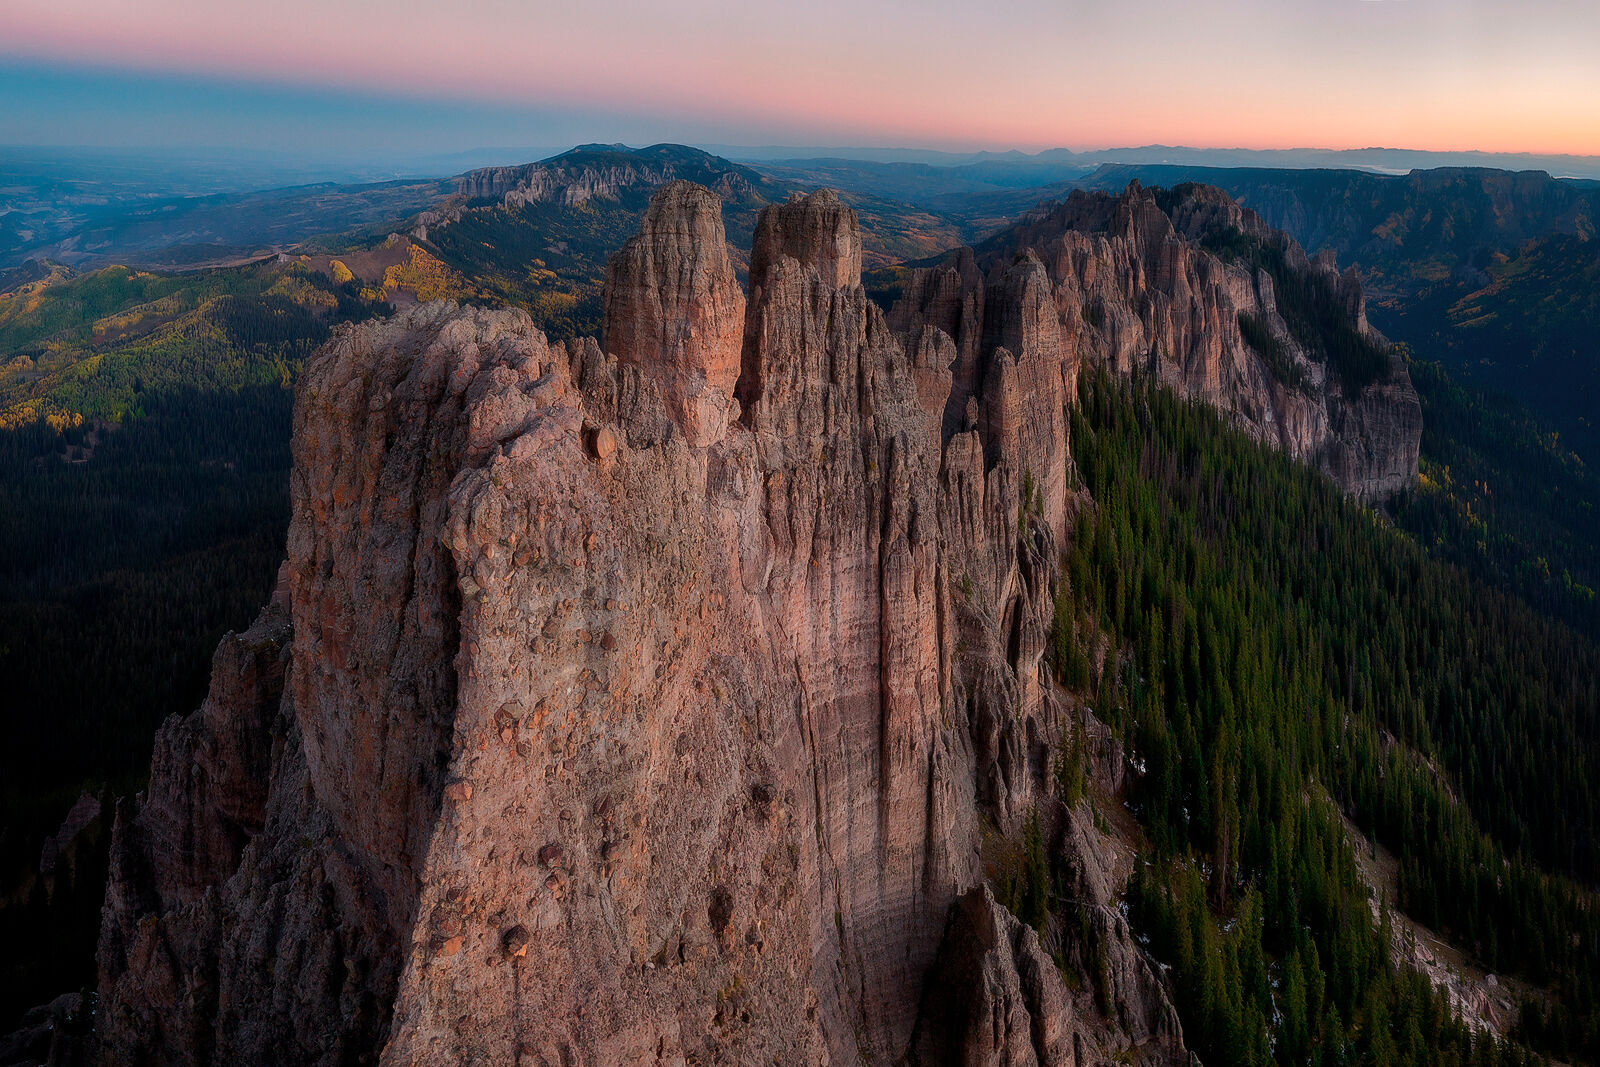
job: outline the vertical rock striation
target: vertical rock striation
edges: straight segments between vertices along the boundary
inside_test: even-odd
[[[1047,221],[1022,250],[963,252],[915,279],[891,323],[863,291],[856,216],[826,191],[768,209],[755,231],[748,302],[733,281],[715,196],[683,182],[665,187],[608,271],[604,338],[551,346],[523,314],[432,304],[344,331],[311,361],[297,399],[292,523],[282,591],[253,629],[223,641],[206,705],[163,728],[149,791],[119,811],[101,949],[101,1057],[108,1062],[461,1063],[1093,1063],[1110,1056],[1185,1063],[1182,1035],[1161,982],[1120,918],[1095,836],[1049,796],[1048,767],[1066,712],[1044,662],[1059,548],[1082,499],[1070,462],[1067,414],[1085,358],[1126,370],[1159,349],[1158,371],[1258,427],[1286,417],[1278,399],[1235,394],[1261,381],[1234,322],[1247,290],[1262,306],[1262,287],[1186,244],[1152,198],[1072,204],[1078,230]],[[1068,992],[1049,953],[1081,961],[1092,952],[1052,926],[1042,942],[986,890],[985,848],[1037,810],[1074,871],[1106,998]],[[1376,399],[1339,417],[1366,425],[1388,410]]]
[[[681,181],[668,184],[653,198],[638,235],[630,239],[608,265],[601,344],[617,360],[653,380],[692,445],[699,447],[719,441],[725,429],[739,368],[746,303],[727,253],[719,198],[704,187]]]

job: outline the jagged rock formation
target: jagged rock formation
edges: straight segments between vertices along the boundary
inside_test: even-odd
[[[47,898],[54,898],[59,884],[72,885],[76,880],[82,853],[93,846],[93,841],[103,832],[106,821],[104,817],[105,797],[82,793],[69,811],[55,834],[46,839],[42,847],[38,868],[38,874]]]
[[[1387,285],[1408,289],[1423,282],[1424,272],[1437,284],[1439,269],[1476,287],[1490,281],[1479,253],[1490,250],[1508,254],[1532,241],[1557,234],[1592,235],[1600,212],[1600,201],[1592,188],[1536,170],[1513,171],[1482,167],[1443,166],[1414,169],[1404,175],[1353,170],[1311,170],[1130,165],[1108,165],[1097,174],[1097,180],[1122,188],[1133,178],[1164,187],[1195,179],[1220,186],[1274,227],[1293,235],[1304,247],[1328,248],[1382,277]],[[1426,262],[1432,269],[1417,271]]]
[[[997,904],[987,884],[968,891],[955,905],[938,957],[926,985],[924,1005],[913,1045],[919,1062],[937,1063],[1037,1065],[1041,1067],[1083,1061],[1063,1023],[1068,1011],[1066,992],[1053,961],[1041,946],[1037,933]]]
[[[1067,714],[1044,661],[1060,545],[1080,506],[1066,435],[1082,323],[1065,312],[1068,277],[1089,288],[1117,324],[1111,365],[1162,324],[1201,394],[1234,411],[1278,410],[1226,390],[1259,380],[1223,330],[1243,294],[1229,269],[1194,255],[1134,196],[1117,238],[1079,234],[988,269],[970,252],[919,278],[893,329],[860,285],[861,239],[854,213],[825,191],[765,211],[755,232],[748,302],[734,285],[714,196],[672,184],[610,267],[603,338],[551,346],[522,313],[428,305],[341,332],[307,367],[297,403],[292,525],[280,594],[251,631],[223,641],[206,705],[163,728],[149,792],[119,810],[101,950],[101,1056],[106,1062],[659,1063],[1178,1063],[1189,1058],[1162,980],[1128,933],[1098,836],[1050,796],[1048,767]],[[1012,835],[1035,809],[1073,874],[1085,931],[1025,928],[985,890],[984,838]],[[1051,955],[1098,970],[1097,993],[1068,993]],[[1107,789],[1124,774],[1115,752],[1100,763]]]
[[[1313,349],[1279,310],[1272,272],[1206,252],[1203,242],[1233,237],[1271,249],[1300,288],[1324,290],[1355,326],[1354,335],[1384,345],[1366,322],[1363,290],[1353,270],[1339,275],[1330,255],[1309,260],[1299,246],[1215,188],[1190,185],[1159,199],[1135,182],[1120,196],[1079,192],[1034,214],[971,251],[954,252],[937,267],[918,271],[890,319],[896,331],[914,341],[928,325],[953,338],[959,353],[950,417],[989,374],[1020,325],[1007,317],[1021,290],[1030,290],[1034,337],[1059,351],[1070,394],[1082,369],[1102,366],[1120,374],[1150,372],[1185,395],[1222,409],[1245,432],[1327,472],[1346,492],[1366,502],[1378,502],[1416,481],[1421,431],[1420,407],[1401,358],[1392,355],[1374,381],[1349,385],[1326,352]],[[1244,337],[1241,315],[1259,324],[1278,366]]]
[[[721,202],[711,191],[688,182],[674,182],[655,197],[638,234],[608,264],[602,343],[606,350],[648,380],[666,399],[671,411],[695,448],[721,439],[738,377],[746,303],[722,238]]]

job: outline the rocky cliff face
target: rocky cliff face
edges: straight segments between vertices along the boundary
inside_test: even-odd
[[[718,197],[703,187],[679,181],[657,196],[638,233],[607,265],[602,346],[663,396],[676,422],[696,448],[714,443],[723,436],[739,372],[746,302],[727,252]]]
[[[1112,843],[1051,795],[1049,765],[1069,712],[1044,663],[1059,547],[1082,498],[1071,468],[1066,416],[1083,353],[1124,369],[1164,330],[1172,380],[1258,422],[1280,409],[1228,391],[1260,374],[1225,332],[1252,281],[1188,249],[1152,201],[1097,206],[1117,234],[1072,232],[1035,253],[969,252],[920,277],[893,328],[860,285],[861,237],[854,213],[825,191],[767,210],[756,227],[747,300],[734,283],[714,195],[683,183],[666,186],[608,272],[603,338],[551,346],[522,313],[428,305],[341,332],[310,364],[297,398],[293,516],[281,591],[250,631],[223,641],[206,705],[163,728],[149,791],[119,810],[101,950],[100,1051],[105,1062],[1075,1064],[1189,1060],[1165,988],[1118,913]],[[1082,929],[1025,927],[985,887],[1008,874],[995,849],[1035,811],[1070,873]],[[1103,789],[1117,789],[1124,762],[1092,717]],[[1102,303],[1106,328],[1087,333],[1078,292]],[[1098,972],[1073,994],[1055,963]]]
[[[1421,431],[1420,407],[1402,361],[1381,354],[1386,345],[1367,324],[1360,282],[1352,270],[1339,275],[1330,256],[1309,260],[1299,246],[1216,189],[1190,185],[1158,197],[1135,182],[1120,196],[1078,192],[971,250],[953,253],[941,265],[918,272],[890,318],[895,330],[913,341],[929,325],[954,339],[960,355],[953,403],[985,375],[1017,328],[998,298],[1021,287],[1037,292],[1034,337],[1058,352],[1069,392],[1085,367],[1154,374],[1186,396],[1204,401],[1228,414],[1243,431],[1327,472],[1349,495],[1374,503],[1415,482]],[[1383,366],[1369,381],[1342,380],[1339,362],[1307,336],[1306,318],[1332,312],[1354,325],[1346,344],[1368,343]],[[1297,306],[1281,308],[1276,288],[1287,278]],[[1241,317],[1256,325],[1258,334],[1247,341]]]

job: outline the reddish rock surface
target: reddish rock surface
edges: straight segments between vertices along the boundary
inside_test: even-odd
[[[292,520],[284,595],[248,633],[224,640],[205,707],[164,727],[149,791],[119,812],[101,952],[101,1056],[107,1062],[690,1064],[1186,1062],[1181,1031],[1161,981],[1115,909],[1113,869],[1095,835],[1049,796],[1049,760],[1067,715],[1044,662],[1059,546],[1081,499],[1067,448],[1067,410],[1085,349],[1121,368],[1158,325],[1183,355],[1172,372],[1229,411],[1258,410],[1229,389],[1257,379],[1226,328],[1249,282],[1194,254],[1151,201],[1100,206],[1116,235],[1072,233],[983,273],[970,252],[916,279],[893,329],[860,286],[860,237],[854,214],[826,192],[768,209],[756,231],[748,304],[733,285],[714,196],[672,184],[610,267],[605,338],[551,346],[522,313],[430,305],[344,331],[311,361],[297,398]],[[1076,876],[1088,934],[1047,930],[1048,948],[984,889],[984,839],[1015,834],[1036,807]],[[1067,993],[1050,955],[1088,959],[1071,936],[1094,937],[1107,1000]],[[1087,342],[1074,284],[1105,304],[1108,328]],[[1112,788],[1124,769],[1113,755],[1102,777]]]
[[[1353,271],[1339,275],[1329,256],[1311,262],[1298,245],[1215,188],[1185,185],[1169,194],[1165,211],[1152,191],[1134,184],[1121,196],[1077,192],[972,249],[949,254],[939,266],[919,270],[890,317],[896,332],[911,346],[929,325],[949,334],[960,353],[953,402],[964,403],[1002,347],[1015,351],[1019,330],[1054,349],[1070,397],[1084,368],[1105,367],[1118,374],[1151,373],[1184,395],[1216,406],[1248,434],[1326,472],[1349,494],[1365,502],[1379,502],[1416,481],[1421,432],[1420,406],[1403,363],[1396,356],[1377,381],[1349,395],[1319,355],[1304,349],[1277,310],[1271,275],[1205,252],[1200,238],[1232,231],[1280,249],[1286,268],[1325,283],[1361,333],[1378,339],[1367,323],[1361,285]],[[1240,313],[1257,316],[1305,382],[1300,388],[1280,380],[1240,334]],[[1018,316],[1020,272],[1056,311],[1053,326],[1035,312],[1028,329]]]
[[[722,439],[739,370],[746,301],[727,253],[719,198],[706,188],[682,180],[666,186],[654,196],[638,235],[630,239],[608,265],[601,343],[606,351],[654,382],[692,446],[701,447]]]

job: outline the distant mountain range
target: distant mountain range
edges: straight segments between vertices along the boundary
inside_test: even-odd
[[[675,144],[642,148],[594,143],[532,163],[465,170],[455,176],[368,182],[317,182],[249,190],[252,162],[262,183],[316,173],[243,155],[215,162],[0,149],[0,292],[45,277],[44,260],[84,271],[115,264],[158,270],[190,270],[307,253],[326,272],[332,255],[373,286],[408,253],[391,234],[449,270],[451,295],[522,305],[557,336],[593,330],[606,258],[635,227],[654,188],[670,178],[687,178],[720,190],[737,269],[759,210],[794,193],[823,186],[837,189],[861,216],[868,270],[975,242],[1080,187],[1120,192],[1131,180],[1166,188],[1192,180],[1219,186],[1312,251],[1327,249],[1359,268],[1371,294],[1373,322],[1396,339],[1521,398],[1555,421],[1571,444],[1590,456],[1600,453],[1592,412],[1600,387],[1600,359],[1590,326],[1596,314],[1594,237],[1600,215],[1600,181],[1551,174],[1600,174],[1600,158],[1396,151],[1133,149],[959,154],[897,149],[722,148],[723,156]],[[482,150],[436,161],[438,166],[517,157],[515,149]],[[1490,162],[1519,170],[1463,166]]]
[[[1600,156],[1467,151],[1445,152],[1375,147],[1343,150],[1307,148],[1283,149],[1221,149],[1158,145],[1076,151],[1063,148],[1049,149],[1030,154],[1018,151],[958,153],[909,148],[807,147],[701,145],[706,150],[736,161],[751,163],[785,163],[797,160],[839,159],[859,162],[912,163],[935,167],[959,168],[983,164],[1021,168],[1074,167],[1087,171],[1106,163],[1302,169],[1324,168],[1365,170],[1401,174],[1417,169],[1448,167],[1486,167],[1511,170],[1544,170],[1555,176],[1600,179]]]
[[[123,262],[177,267],[222,263],[271,252],[319,235],[398,223],[452,194],[451,176],[557,158],[562,152],[548,148],[485,148],[358,165],[304,160],[248,151],[159,153],[93,148],[0,147],[0,269],[42,257],[76,266]],[[912,148],[701,146],[725,165],[746,164],[772,178],[804,185],[830,184],[847,191],[911,203],[951,218],[968,240],[993,230],[1043,199],[1057,198],[1079,183],[1102,185],[1096,178],[1108,166],[1361,170],[1392,175],[1450,166],[1544,171],[1550,175],[1600,183],[1600,156],[1428,152],[1387,148],[1255,150],[1153,146],[1101,149],[956,153]]]

